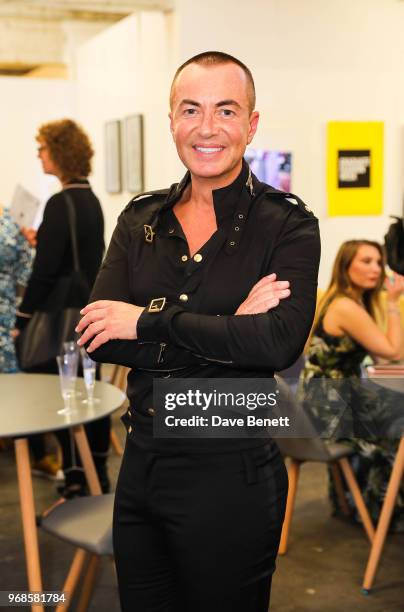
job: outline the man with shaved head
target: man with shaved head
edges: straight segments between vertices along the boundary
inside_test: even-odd
[[[275,189],[257,180],[242,156],[257,130],[259,114],[255,109],[255,88],[251,72],[240,60],[221,52],[204,52],[188,60],[176,71],[170,91],[170,128],[179,157],[188,170],[182,180],[168,189],[140,194],[131,201],[120,216],[102,268],[78,329],[83,332],[80,342],[95,359],[131,367],[128,379],[129,408],[123,420],[127,430],[127,442],[117,487],[114,520],[114,544],[122,610],[126,612],[267,612],[287,493],[287,473],[275,442],[268,435],[240,437],[235,431],[225,438],[209,437],[209,426],[198,436],[156,437],[152,425],[161,416],[153,395],[153,381],[163,378],[190,379],[269,379],[295,361],[303,349],[314,316],[320,247],[317,220],[298,197]],[[182,404],[191,416],[195,405],[191,392],[182,394]]]

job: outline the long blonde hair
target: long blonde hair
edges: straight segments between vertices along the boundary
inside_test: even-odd
[[[330,284],[319,302],[312,330],[314,330],[330,304],[336,297],[341,296],[353,297],[353,285],[348,272],[350,266],[360,247],[364,245],[373,247],[377,249],[381,258],[381,274],[375,287],[364,291],[363,296],[363,303],[365,308],[372,318],[376,321],[381,314],[380,294],[385,278],[385,255],[382,247],[378,242],[367,240],[351,240],[343,243],[340,247],[334,262]]]

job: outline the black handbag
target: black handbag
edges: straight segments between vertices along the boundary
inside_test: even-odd
[[[397,220],[391,224],[387,233],[385,236],[385,247],[387,258],[387,262],[390,268],[399,274],[404,275],[404,219],[397,217],[391,217]]]
[[[68,215],[74,268],[70,274],[59,278],[53,289],[41,309],[35,312],[16,340],[16,351],[20,369],[24,371],[39,371],[42,367],[46,370],[50,363],[54,365],[56,356],[63,352],[63,342],[74,341],[78,338],[75,329],[80,318],[80,309],[86,305],[90,290],[88,282],[80,268],[75,228],[76,220],[74,205],[70,195],[64,192]]]

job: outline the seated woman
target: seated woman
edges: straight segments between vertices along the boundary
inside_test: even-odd
[[[361,363],[366,355],[391,360],[400,359],[402,348],[402,334],[399,305],[399,299],[404,289],[404,277],[394,274],[394,282],[386,279],[384,269],[384,256],[381,246],[375,242],[364,240],[352,240],[342,244],[335,260],[330,284],[320,303],[308,346],[306,364],[302,373],[302,385],[300,390],[304,397],[304,403],[317,425],[321,422],[325,427],[320,434],[325,437],[341,437],[336,408],[337,402],[329,391],[325,379],[349,379],[346,386],[349,390],[353,412],[359,404],[371,411],[375,410],[374,394],[369,396],[359,383]],[[368,510],[374,520],[378,518],[398,442],[393,439],[383,439],[372,437],[353,437],[348,440],[355,451],[351,461]],[[387,326],[385,334],[376,323],[376,316],[380,306],[379,298],[383,284],[387,292]],[[397,499],[392,525],[397,530],[404,530],[404,487]],[[330,496],[336,513],[340,510],[333,483],[330,479]],[[321,394],[314,378],[324,378],[322,400],[318,400]],[[366,431],[366,415],[359,419],[361,427]],[[347,497],[348,505],[354,510],[353,501]],[[358,428],[354,427],[355,436],[364,434],[358,434]]]

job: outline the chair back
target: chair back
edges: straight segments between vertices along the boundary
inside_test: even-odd
[[[323,439],[316,437],[318,436],[309,418],[298,402],[285,380],[277,374],[276,376],[277,386],[281,393],[281,396],[284,397],[291,408],[291,412],[298,415],[299,423],[302,428],[311,437],[303,438],[276,438],[275,440],[282,455],[301,461],[306,461],[329,462],[332,458]]]

